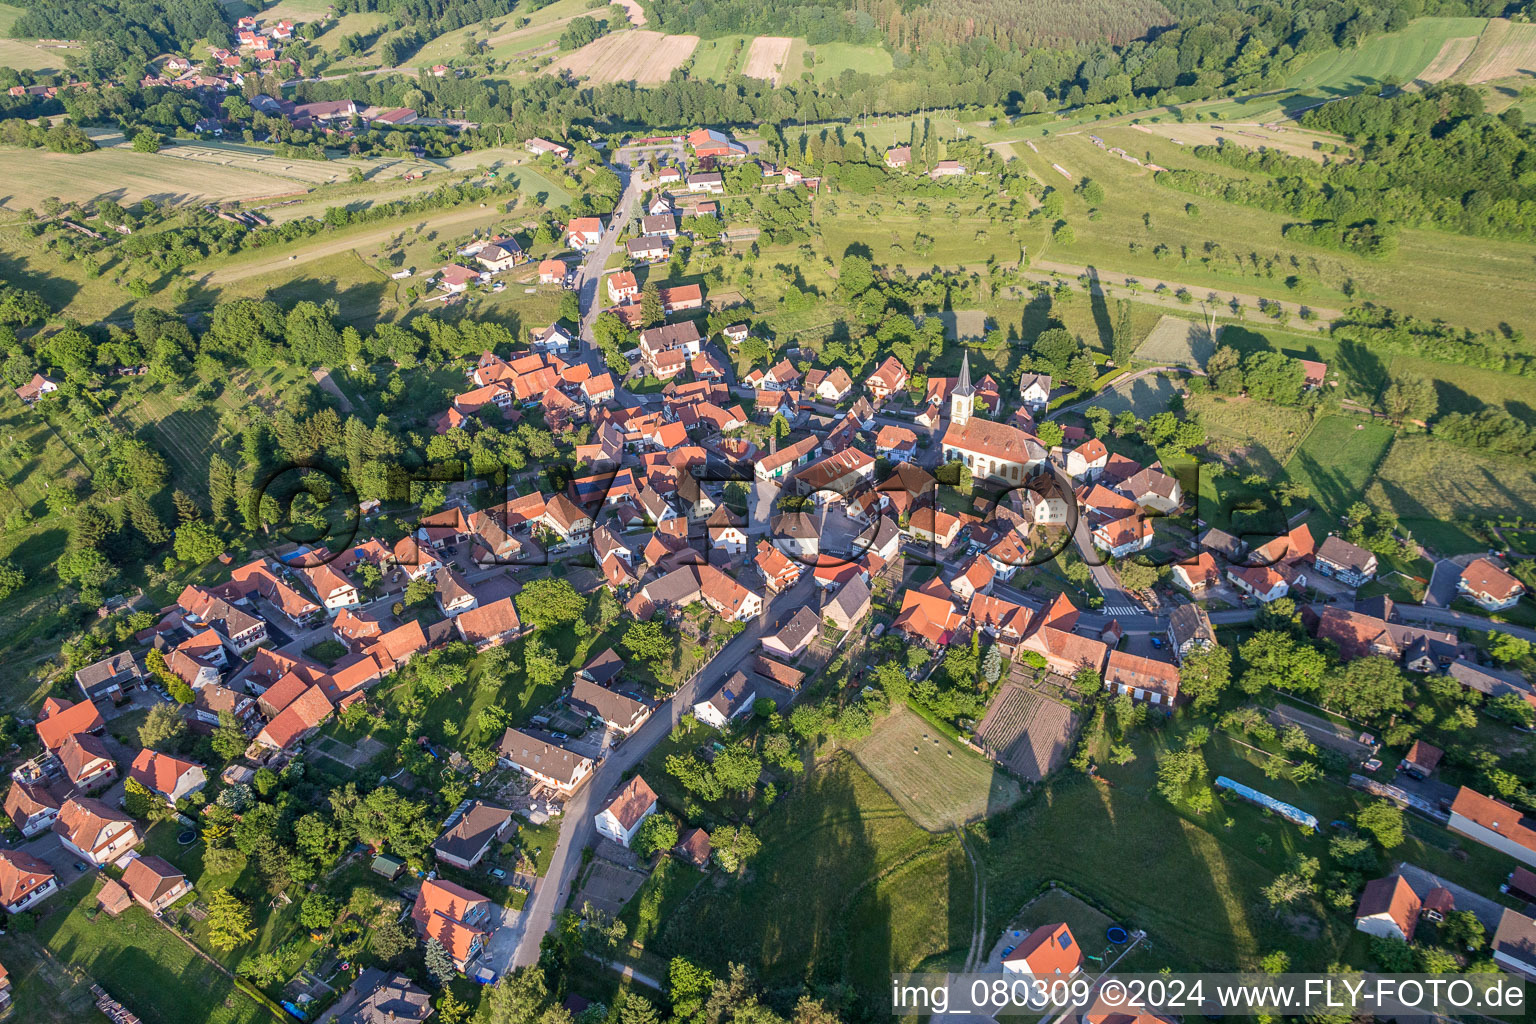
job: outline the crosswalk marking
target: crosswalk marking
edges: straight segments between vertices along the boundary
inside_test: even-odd
[[[1131,615],[1144,614],[1144,610],[1132,605],[1116,604],[1106,604],[1101,609],[1101,613],[1112,615]]]

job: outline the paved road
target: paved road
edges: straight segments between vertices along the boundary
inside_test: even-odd
[[[1433,568],[1432,577],[1426,589],[1423,605],[1441,608],[1449,607],[1456,599],[1459,579],[1463,566],[1453,559],[1444,558],[1437,560]]]
[[[580,300],[582,319],[580,334],[584,355],[601,358],[594,344],[593,323],[607,303],[601,291],[606,263],[614,252],[625,227],[636,209],[641,188],[641,176],[630,172],[622,166],[608,165],[626,183],[621,197],[598,244],[587,252],[576,274],[574,285]]]
[[[537,962],[542,936],[548,932],[567,899],[581,864],[581,851],[596,840],[593,816],[621,782],[624,773],[637,766],[670,732],[692,705],[719,685],[755,647],[765,628],[788,610],[808,603],[815,589],[811,575],[806,575],[798,584],[766,602],[764,615],[750,624],[705,665],[699,674],[663,705],[594,771],[589,781],[565,805],[558,842],[549,867],[519,921],[512,925],[519,943],[510,963],[489,964],[498,973]]]

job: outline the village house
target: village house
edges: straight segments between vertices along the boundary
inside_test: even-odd
[[[815,612],[808,606],[800,606],[794,615],[774,632],[765,634],[760,641],[763,650],[786,661],[791,661],[800,656],[818,636],[820,631],[820,620]]]
[[[18,914],[34,906],[58,890],[56,875],[48,863],[35,856],[22,851],[0,850],[0,907],[10,914]]]
[[[1026,372],[1021,376],[1019,390],[1022,403],[1032,414],[1037,415],[1048,406],[1052,387],[1052,378],[1050,374],[1030,373]]]
[[[910,376],[906,368],[893,356],[888,356],[880,365],[864,382],[874,403],[878,405],[883,403],[892,395],[905,389],[909,382]]]
[[[7,794],[4,806],[5,813],[24,837],[29,839],[48,831],[56,820],[63,801],[59,795],[42,783],[15,780]]]
[[[422,1024],[435,1012],[428,993],[402,974],[385,972],[374,966],[363,970],[342,997],[318,1018],[317,1024]]]
[[[672,247],[669,238],[659,235],[645,235],[626,241],[626,252],[629,258],[638,262],[651,263],[667,260],[671,256]],[[628,300],[613,297],[615,302]],[[612,291],[610,286],[610,296]]]
[[[1462,786],[1450,806],[1449,830],[1506,854],[1528,866],[1536,866],[1536,825],[1511,805]]]
[[[474,646],[478,652],[507,643],[521,635],[523,631],[514,600],[510,596],[461,611],[453,617],[454,627],[462,640]]]
[[[1487,611],[1499,611],[1514,606],[1525,591],[1525,585],[1489,558],[1481,557],[1469,563],[1458,579],[1457,591]]]
[[[513,268],[526,260],[527,256],[519,243],[512,236],[502,236],[488,242],[475,253],[474,257],[484,268],[487,273],[496,274]]]
[[[909,462],[916,458],[917,450],[917,435],[908,428],[892,425],[885,425],[880,428],[875,441],[876,454],[893,462]]]
[[[79,793],[89,793],[100,789],[117,779],[117,765],[103,739],[93,735],[84,733],[67,737],[55,754],[66,777]]]
[[[1167,634],[1170,647],[1179,663],[1194,650],[1213,648],[1216,642],[1213,626],[1205,609],[1195,603],[1177,605],[1169,615]]]
[[[454,812],[445,823],[444,830],[432,847],[438,861],[468,871],[478,865],[490,848],[503,840],[510,831],[515,831],[512,812],[479,800],[473,800]]]
[[[1349,586],[1358,588],[1374,579],[1377,569],[1377,557],[1372,553],[1335,535],[1329,535],[1316,549],[1313,559],[1314,568],[1320,575],[1336,579]]]
[[[627,781],[603,808],[594,817],[596,828],[600,835],[628,848],[638,832],[643,820],[657,810],[657,795],[641,776],[637,775]]]
[[[887,150],[884,155],[884,161],[886,165],[894,169],[904,168],[911,163],[911,148],[907,146],[898,146]]]
[[[42,715],[35,726],[35,730],[45,749],[56,753],[70,737],[82,734],[99,735],[105,727],[105,721],[94,704],[89,701],[74,703],[54,697],[45,699]]]
[[[1192,560],[1176,562],[1172,567],[1171,576],[1175,584],[1193,595],[1200,596],[1210,589],[1220,585],[1221,574],[1212,555],[1208,552],[1202,552]]]
[[[497,747],[501,760],[511,767],[564,795],[569,795],[588,777],[594,766],[592,759],[578,754],[533,735],[508,727]]]
[[[1129,694],[1136,701],[1147,701],[1154,705],[1172,706],[1178,697],[1179,669],[1173,664],[1116,650],[1109,653],[1103,672],[1105,689],[1115,694]]]
[[[1092,438],[1067,453],[1065,465],[1068,476],[1074,480],[1092,481],[1097,479],[1108,461],[1109,453],[1102,441],[1097,438]]]
[[[131,653],[120,652],[76,671],[75,680],[85,698],[90,701],[109,699],[119,703],[124,699],[124,687],[136,684],[144,677]]]
[[[573,681],[565,702],[574,710],[600,721],[607,727],[627,736],[639,728],[655,709],[653,705],[636,697],[604,686],[585,678],[577,678]]]
[[[822,617],[836,628],[846,632],[854,629],[869,613],[871,606],[871,594],[868,586],[861,576],[851,580],[840,588],[832,599],[826,603],[822,609]]]
[[[1443,750],[1421,739],[1416,739],[1399,763],[1398,770],[1422,781],[1429,778],[1437,768],[1443,756]]]
[[[1421,901],[1401,874],[1367,881],[1355,914],[1355,929],[1373,936],[1398,939],[1411,943],[1421,910]]]
[[[1033,975],[1039,977],[1058,975],[1073,976],[1083,968],[1084,956],[1069,928],[1064,922],[1037,926],[1002,959],[1002,968],[1005,973]]]
[[[568,246],[579,251],[584,251],[600,242],[604,228],[600,217],[579,217],[571,220],[567,226],[565,234],[566,242]]]
[[[114,862],[141,841],[132,818],[95,798],[72,796],[65,800],[53,827],[64,847],[90,864],[99,867]]]
[[[173,807],[182,799],[202,789],[207,783],[206,773],[201,765],[144,747],[136,755],[128,773],[131,778]]]
[[[698,720],[719,730],[724,730],[730,722],[748,713],[757,699],[757,692],[743,673],[738,669],[709,697],[694,704],[692,710]]]
[[[633,272],[626,270],[610,274],[606,280],[606,289],[610,301],[616,303],[631,301],[639,295],[640,288]]]
[[[191,886],[184,873],[165,860],[157,856],[140,856],[132,859],[124,869],[121,880],[122,885],[130,897],[150,913],[156,915],[191,891]]]
[[[568,162],[571,156],[571,150],[563,145],[538,137],[527,139],[524,147],[530,152],[537,156],[547,155],[553,155],[562,162]]]
[[[556,259],[547,259],[540,262],[538,266],[539,281],[540,285],[563,285],[569,269],[564,262]]]
[[[794,585],[799,579],[803,571],[800,563],[790,558],[778,548],[764,540],[759,540],[754,562],[770,591],[776,594]]]
[[[451,264],[441,269],[438,278],[441,288],[449,294],[457,294],[465,292],[470,284],[478,282],[482,279],[482,272],[457,264]]]
[[[462,972],[478,957],[489,937],[489,928],[492,923],[491,902],[486,898],[455,883],[442,879],[430,879],[423,882],[411,914],[418,935],[424,940],[436,940],[445,950],[456,968]]]

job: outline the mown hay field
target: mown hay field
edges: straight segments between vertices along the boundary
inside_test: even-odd
[[[624,82],[632,81],[641,85],[655,85],[666,81],[673,70],[682,65],[698,45],[699,37],[691,35],[671,35],[645,30],[609,33],[550,65],[547,72],[555,74],[568,71],[575,77],[597,83]]]
[[[988,816],[1014,804],[1020,796],[1020,785],[984,758],[947,738],[909,709],[898,708],[877,724],[870,734],[851,746],[854,756],[914,821],[929,831],[942,831]]]

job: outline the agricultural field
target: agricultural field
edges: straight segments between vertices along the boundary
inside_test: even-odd
[[[169,145],[153,156],[191,161],[223,169],[247,170],[291,180],[301,187],[345,182],[353,169],[361,171],[369,181],[379,181],[437,170],[439,165],[430,162],[399,158],[307,160],[276,156],[269,149],[232,142],[210,141]]]
[[[1016,802],[1021,794],[1018,784],[986,760],[947,737],[910,710],[899,707],[875,726],[870,735],[851,746],[858,763],[875,778],[915,822],[929,831],[941,832],[999,812]]]
[[[551,64],[546,72],[553,74],[568,72],[575,77],[596,83],[631,82],[641,85],[653,85],[666,81],[673,70],[682,65],[698,44],[700,38],[690,35],[671,36],[648,30],[635,30],[608,34]]]
[[[1366,500],[1372,504],[1392,508],[1414,535],[1444,555],[1483,550],[1487,545],[1460,528],[1457,521],[1496,516],[1524,516],[1536,505],[1536,466],[1527,460],[1491,455],[1418,436],[1396,439],[1366,491]]]
[[[1134,126],[1137,131],[1158,136],[1178,145],[1188,146],[1215,145],[1222,141],[1250,149],[1269,149],[1321,163],[1328,159],[1339,160],[1331,152],[1337,147],[1349,151],[1343,136],[1304,129],[1291,124],[1275,125],[1247,122],[1200,123],[1187,121],[1180,123],[1161,123]]]
[[[794,39],[787,37],[760,36],[752,40],[741,70],[743,76],[768,80],[775,86],[783,84],[786,76],[794,74],[794,69],[787,65]]]
[[[1446,40],[1435,57],[1413,80],[1411,87],[1415,89],[1423,89],[1448,79],[1457,74],[1478,44],[1478,37],[1454,37]]]
[[[1309,486],[1313,500],[1328,516],[1330,522],[1341,517],[1350,505],[1363,498],[1367,484],[1393,441],[1395,432],[1389,425],[1375,420],[1345,414],[1325,416],[1318,420],[1284,468],[1286,477]]]
[[[1277,475],[1302,443],[1312,425],[1311,415],[1305,411],[1237,397],[1220,397],[1208,394],[1193,394],[1186,401],[1187,410],[1199,417],[1209,436],[1207,447],[1230,465],[1245,473],[1255,472],[1271,478]]]
[[[812,46],[802,40],[796,40],[796,45],[788,57],[784,73],[785,79],[798,77],[802,71],[809,70],[817,83],[832,81],[847,71],[879,77],[892,73],[894,62],[890,52],[880,46],[838,42],[823,43]]]
[[[1341,49],[1321,54],[1295,71],[1285,84],[1297,94],[1282,101],[1282,106],[1292,110],[1317,100],[1352,94],[1389,80],[1402,84],[1411,82],[1427,69],[1442,63],[1439,59],[1447,40],[1477,37],[1483,30],[1486,20],[1478,18],[1424,18],[1415,21],[1402,31],[1368,39],[1358,47]]]
[[[134,152],[126,148],[109,148],[83,154],[52,153],[41,149],[6,149],[0,152],[0,175],[8,183],[0,193],[0,207],[13,212],[37,207],[51,195],[65,201],[86,202],[105,196],[126,204],[148,198],[161,205],[212,201],[241,200],[305,191],[306,185],[244,167],[223,166]]]
[[[691,55],[691,78],[713,81],[726,81],[732,74],[741,72],[741,65],[751,41],[751,36],[725,36],[701,40]]]
[[[1451,77],[1456,81],[1463,81],[1473,85],[1514,78],[1528,78],[1532,68],[1536,68],[1536,25],[1512,22],[1506,19],[1491,19],[1477,39],[1475,48]]]
[[[63,69],[66,55],[73,51],[77,52],[81,49],[76,43],[46,45],[34,40],[14,39],[8,37],[12,26],[23,12],[21,8],[0,3],[0,65],[20,70],[52,72]]]
[[[732,962],[753,963],[760,980],[770,986],[803,980],[837,982],[846,976],[873,999],[889,988],[889,971],[909,969],[931,957],[969,946],[973,925],[974,881],[955,837],[936,837],[921,829],[851,756],[841,752],[824,762],[753,826],[763,843],[748,875],[696,890],[663,925],[647,952],[663,956],[684,955],[717,970]],[[903,869],[894,876],[886,874],[899,863]]]
[[[610,0],[611,4],[617,5],[622,8],[629,23],[635,27],[643,27],[647,22],[647,15],[638,0]]]
[[[973,201],[955,200],[955,217],[919,211],[920,201],[881,197],[872,199],[841,194],[834,199],[820,197],[814,202],[825,251],[836,260],[855,242],[868,246],[875,264],[902,265],[915,273],[937,266],[980,266],[993,257],[1004,262],[1017,262],[1024,244],[1034,253],[1036,244],[1045,237],[1045,226],[1017,224],[990,215]],[[836,215],[822,215],[831,206],[837,210]]]

